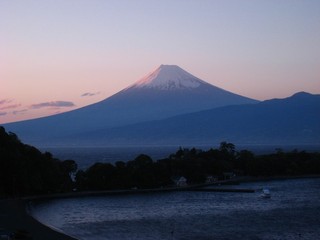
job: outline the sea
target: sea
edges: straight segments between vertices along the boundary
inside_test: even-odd
[[[233,239],[268,240],[272,239],[283,240],[315,240],[320,238],[320,178],[303,178],[298,179],[251,182],[227,187],[234,188],[254,189],[255,193],[225,192],[164,192],[124,195],[110,195],[48,200],[44,201],[33,202],[31,208],[31,214],[39,221],[55,229],[82,240],[136,240],[140,239],[153,240],[169,240],[173,239],[186,240],[192,239],[201,240],[224,240]],[[264,187],[271,191],[271,198],[261,198],[261,191]]]

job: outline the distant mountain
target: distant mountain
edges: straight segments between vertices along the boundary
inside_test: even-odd
[[[185,113],[189,113],[223,106],[232,105],[257,103],[258,101],[235,94],[209,84],[190,74],[177,66],[171,65],[162,65],[156,70],[132,85],[108,98],[100,102],[72,111],[43,118],[7,124],[4,125],[7,130],[14,132],[20,136],[23,141],[37,145],[39,143],[43,144],[54,139],[62,139],[65,137],[79,135],[88,132],[98,131],[103,129],[123,126],[136,123],[154,120],[159,120]]]
[[[214,144],[224,141],[230,141],[239,144],[281,144],[285,145],[294,144],[320,144],[320,95],[316,95],[300,92],[288,98],[268,100],[257,104],[237,105],[222,107],[204,111],[181,115],[163,120],[146,122],[118,128],[108,129],[87,133],[85,137],[80,135],[72,137],[77,140],[79,144],[88,144],[90,143],[115,145],[120,144],[127,144],[146,145],[150,144],[179,145],[189,145]]]

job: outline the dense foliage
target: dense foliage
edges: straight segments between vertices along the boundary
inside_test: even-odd
[[[0,127],[0,196],[3,195],[15,196],[39,194],[63,192],[70,191],[73,187],[73,182],[70,175],[77,170],[77,165],[73,160],[60,161],[52,157],[51,153],[42,153],[34,147],[22,143],[14,133],[7,133],[3,127]]]
[[[93,190],[101,190],[143,188],[158,188],[171,186],[175,184],[174,180],[182,176],[186,179],[188,184],[204,183],[209,177],[224,179],[229,175],[244,176],[291,176],[309,174],[320,174],[320,153],[310,153],[303,151],[282,152],[279,148],[275,153],[257,156],[247,150],[237,151],[232,143],[222,142],[219,148],[206,151],[193,148],[189,149],[180,148],[177,152],[164,159],[153,161],[149,156],[142,154],[128,162],[119,161],[114,164],[106,163],[96,163],[85,170],[77,170],[77,164],[72,160],[61,161],[54,158],[48,152],[42,153],[34,147],[21,143],[15,134],[5,132],[4,128],[0,127],[0,195],[19,195],[53,193],[70,191],[75,187],[78,191]]]
[[[209,176],[220,179],[224,179],[230,175],[243,176],[265,177],[270,176],[292,176],[308,174],[320,174],[320,154],[294,150],[286,153],[278,149],[272,154],[262,155],[256,156],[251,152],[247,150],[237,151],[232,143],[222,142],[219,148],[206,151],[199,150],[194,148],[190,149],[184,149],[180,148],[177,152],[162,160],[154,161],[149,157],[145,155],[138,156],[135,160],[127,162],[118,162],[114,165],[107,163],[96,163],[85,171],[79,170],[76,176],[76,182],[78,190],[126,189],[131,188],[156,188],[169,186],[174,184],[175,177],[184,176],[187,180],[188,184],[204,183]]]

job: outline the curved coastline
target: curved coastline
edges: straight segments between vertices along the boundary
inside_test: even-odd
[[[179,187],[156,189],[126,190],[104,191],[99,191],[77,192],[61,194],[53,194],[38,196],[28,197],[20,199],[0,199],[0,232],[14,233],[21,230],[25,231],[31,235],[33,240],[44,240],[42,239],[51,240],[79,240],[78,238],[68,235],[60,230],[45,224],[34,218],[29,210],[29,205],[32,201],[53,199],[62,198],[74,198],[92,196],[112,195],[119,194],[135,194],[159,192],[176,191],[182,191],[201,186],[197,185],[198,186]],[[255,177],[239,178],[235,180],[238,182],[247,182],[281,180],[300,178],[319,178],[319,175],[305,175],[303,176],[294,176],[290,177],[286,176],[269,177],[263,178]]]
[[[29,201],[24,199],[0,199],[0,231],[8,234],[13,233],[20,232],[24,232],[27,236],[31,236],[33,240],[58,240],[77,240],[79,239],[70,236],[58,230],[46,225],[32,217],[33,216],[29,214],[27,209]]]
[[[27,201],[40,200],[46,200],[62,198],[75,198],[93,196],[116,195],[138,194],[159,192],[180,191],[184,191],[192,189],[204,187],[208,186],[221,185],[229,185],[242,183],[249,182],[272,181],[281,180],[298,179],[307,178],[320,178],[320,175],[314,174],[308,175],[286,176],[259,177],[249,177],[251,176],[238,177],[227,180],[223,180],[217,181],[210,183],[197,184],[180,187],[173,186],[173,187],[158,188],[146,189],[137,189],[115,190],[107,190],[91,191],[75,192],[52,194],[40,195],[34,196],[26,197],[23,199]]]

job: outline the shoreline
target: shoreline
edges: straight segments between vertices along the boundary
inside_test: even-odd
[[[8,235],[14,233],[21,233],[25,236],[30,238],[23,238],[21,239],[44,240],[79,240],[62,232],[57,229],[56,230],[40,222],[34,218],[29,214],[27,209],[28,201],[21,199],[0,199],[0,233]]]
[[[36,196],[28,197],[17,199],[0,199],[0,233],[13,233],[19,231],[24,231],[26,234],[31,236],[33,240],[76,240],[80,239],[68,235],[60,230],[50,226],[48,226],[34,218],[28,209],[30,202],[40,200],[45,200],[61,198],[75,198],[91,196],[116,195],[117,194],[125,195],[130,194],[139,194],[163,192],[178,191],[187,191],[193,188],[197,188],[212,185],[226,184],[229,182],[237,182],[242,183],[248,182],[271,181],[296,179],[311,178],[320,178],[320,175],[305,175],[301,176],[286,176],[264,177],[245,177],[232,179],[228,181],[223,181],[207,184],[196,185],[185,187],[177,187],[158,189],[123,190],[105,191],[99,191],[77,192],[61,194],[55,194]]]
[[[314,174],[309,175],[287,176],[258,177],[246,176],[232,178],[228,180],[222,180],[209,183],[196,184],[179,187],[175,186],[162,188],[140,189],[111,190],[89,191],[63,193],[53,194],[39,195],[26,197],[22,198],[27,202],[41,200],[46,200],[64,198],[74,198],[95,196],[114,195],[144,194],[149,193],[165,192],[182,191],[188,191],[194,189],[210,186],[233,185],[249,182],[273,181],[284,180],[296,179],[311,178],[320,178],[320,175]]]

